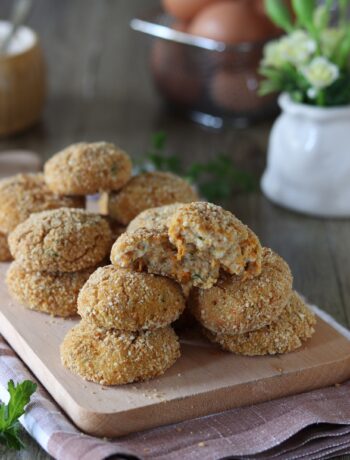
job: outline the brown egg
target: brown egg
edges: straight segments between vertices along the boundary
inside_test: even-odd
[[[258,86],[261,78],[257,72],[252,69],[240,72],[234,72],[224,69],[219,71],[214,76],[210,88],[210,95],[213,102],[217,107],[224,111],[243,113],[247,113],[257,111],[265,106],[267,102],[274,102],[274,97],[269,96],[261,97],[257,94]]]
[[[243,0],[245,1],[253,3],[253,7],[259,14],[266,15],[265,4],[265,0]],[[292,14],[293,16],[293,9],[291,4],[291,0],[285,0],[284,3],[287,7],[291,15]]]
[[[191,61],[187,53],[192,52],[184,45],[164,40],[155,40],[151,52],[151,67],[155,84],[160,93],[169,101],[178,105],[186,106],[190,106],[194,104],[200,99],[202,88],[202,83],[196,68]]]
[[[249,0],[253,2],[253,7],[259,14],[263,15],[267,14],[265,12],[265,4],[264,0]]]
[[[263,40],[271,36],[271,24],[267,18],[257,12],[252,6],[251,0],[247,1],[243,0],[226,0],[213,3],[204,8],[197,14],[189,25],[188,29],[188,33],[224,42],[229,44],[233,44]]]
[[[175,21],[171,26],[171,28],[177,31],[182,32],[187,32],[188,24],[186,22],[180,21]]]
[[[165,11],[180,20],[186,21],[190,20],[203,8],[211,3],[217,2],[219,0],[162,0],[162,4]]]

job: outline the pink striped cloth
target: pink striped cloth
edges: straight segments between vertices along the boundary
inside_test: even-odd
[[[50,455],[59,460],[100,460],[116,454],[119,458],[131,458],[165,460],[210,460],[228,457],[232,458],[317,459],[350,453],[350,381],[344,384],[248,407],[240,408],[217,414],[126,436],[115,440],[101,439],[82,434],[67,418],[40,384],[21,422],[24,427]],[[8,398],[6,388],[8,380],[21,381],[25,379],[37,380],[0,336],[0,399],[6,402]],[[338,329],[350,339],[350,333],[336,323],[326,314],[318,310],[318,314]]]

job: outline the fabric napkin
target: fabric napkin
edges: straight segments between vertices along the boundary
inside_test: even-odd
[[[190,460],[208,460],[228,458],[271,459],[321,459],[350,453],[350,381],[343,384],[247,407],[241,408],[129,435],[115,440],[101,439],[82,434],[67,418],[40,384],[21,422],[30,435],[34,437],[46,451],[58,460],[99,460],[114,455],[121,459]],[[7,380],[21,381],[25,379],[37,380],[0,336],[0,399],[6,402],[9,398],[6,390]],[[350,332],[338,324],[329,315],[315,307],[313,307],[322,318],[335,327],[350,340]]]

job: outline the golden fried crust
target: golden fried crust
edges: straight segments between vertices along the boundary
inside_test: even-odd
[[[170,242],[177,248],[178,256],[182,263],[195,277],[193,285],[207,289],[215,284],[220,269],[232,274],[239,275],[243,274],[247,277],[256,276],[261,272],[261,247],[258,239],[254,233],[231,213],[216,205],[204,202],[193,202],[193,203],[181,205],[168,221],[168,233]],[[198,261],[203,260],[203,266],[193,267],[194,257]],[[208,262],[213,270],[212,274],[206,267]]]
[[[12,260],[12,258],[9,247],[8,243],[8,239],[7,235],[0,232],[0,262],[6,262]]]
[[[16,226],[27,219],[32,213],[64,207],[79,208],[85,206],[85,198],[77,197],[60,196],[50,191],[44,181],[43,174],[20,174],[4,179],[0,180],[0,231],[6,234],[11,232]]]
[[[297,349],[308,339],[313,335],[316,322],[315,314],[307,307],[299,296],[294,292],[292,295],[290,303],[284,310],[276,322],[261,329],[243,334],[234,335],[214,334],[208,330],[204,330],[205,335],[213,342],[217,343],[225,350],[238,354],[250,356],[265,355],[271,355],[291,352]]]
[[[106,385],[117,385],[146,380],[162,375],[180,356],[180,348],[177,336],[170,327],[163,328],[152,331],[136,332],[130,333],[113,330],[98,329],[84,321],[68,332],[61,346],[61,356],[62,364],[71,371],[87,380]]]
[[[19,302],[28,308],[34,310],[51,314],[55,316],[66,317],[72,316],[77,314],[77,300],[79,292],[87,280],[94,269],[93,268],[78,272],[68,273],[59,273],[41,272],[37,271],[31,272],[24,269],[19,263],[15,261],[11,265],[7,273],[6,281],[11,295]]]
[[[74,144],[59,152],[46,162],[44,168],[45,180],[50,189],[56,193],[75,195],[85,195],[97,193],[103,191],[119,190],[130,179],[132,166],[129,156],[123,151],[114,145],[106,142],[98,142],[94,143],[82,143]]]
[[[127,232],[121,235],[113,245],[111,253],[111,263],[117,267],[128,268],[138,271],[142,271],[171,278],[181,284],[186,296],[190,288],[191,276],[189,272],[184,271],[177,257],[175,248],[171,245],[168,239],[167,233],[165,232],[143,228],[140,228],[131,233]]]
[[[97,266],[108,253],[111,242],[111,232],[107,222],[102,216],[83,210],[62,208],[57,210],[33,214],[24,222],[17,227],[9,236],[9,244],[12,256],[26,269],[32,271],[69,272],[79,271],[90,267]]]
[[[149,229],[141,227],[132,232],[127,232],[120,236],[113,246],[111,253],[111,261],[116,266],[137,270],[169,277],[180,284],[186,297],[187,297],[192,286],[212,286],[217,280],[219,276],[219,263],[214,264],[208,255],[198,252],[193,245],[180,261],[175,247],[170,242],[166,230]]]
[[[140,174],[132,178],[124,188],[118,193],[113,193],[108,196],[108,214],[120,222],[126,225],[140,213],[147,209],[179,202],[187,203],[198,199],[198,196],[189,183],[185,180],[173,174],[164,172],[151,172]]]
[[[142,212],[133,219],[129,224],[127,228],[127,232],[132,232],[140,228],[144,228],[148,229],[153,230],[167,231],[167,224],[168,220],[177,210],[182,203],[175,203],[173,204],[167,205],[148,209]]]
[[[110,265],[98,269],[93,273],[79,294],[78,305],[78,311],[82,318],[102,328],[113,328],[125,331],[135,331],[143,329],[157,329],[168,325],[177,319],[185,307],[185,301],[180,288],[176,283],[167,278],[149,274],[118,268]]]
[[[289,301],[292,291],[292,275],[289,267],[285,261],[270,249],[263,247],[262,270],[260,276],[244,280],[242,276],[223,275],[215,286],[208,290],[196,289],[192,290],[189,300],[191,312],[203,326],[215,333],[226,334],[236,334],[258,329],[275,321]]]

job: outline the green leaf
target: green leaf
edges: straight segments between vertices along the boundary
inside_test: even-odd
[[[22,448],[23,444],[19,436],[20,426],[18,419],[24,414],[26,405],[28,404],[33,393],[36,391],[37,385],[32,382],[27,380],[19,384],[15,385],[11,379],[8,384],[8,390],[10,397],[8,404],[0,404],[0,444],[1,444],[8,448],[12,448],[18,450]]]
[[[330,107],[335,106],[339,106],[346,105],[350,104],[350,87],[349,83],[350,75],[347,73],[345,73],[337,80],[330,86],[324,90],[325,96],[325,105]]]
[[[315,34],[315,28],[313,20],[314,18],[314,14],[316,9],[316,5],[315,0],[292,0],[292,5],[297,17],[297,18],[301,25],[305,26],[311,33]]]
[[[246,192],[257,190],[256,181],[252,175],[246,172],[238,170],[229,156],[224,154],[219,154],[213,159],[206,163],[196,163],[191,166],[187,174],[187,177],[191,176],[194,177],[199,189],[201,195],[210,201],[225,200],[232,196],[233,191],[238,188]]]
[[[164,149],[166,142],[167,138],[166,137],[166,133],[162,131],[161,131],[153,134],[152,140],[152,144],[155,149],[160,150]]]
[[[313,22],[316,28],[321,31],[325,28],[327,27],[330,17],[330,9],[325,4],[317,7],[314,12],[313,17]]]
[[[343,39],[339,45],[335,58],[335,63],[340,67],[338,68],[342,69],[347,66],[348,62],[349,62],[350,46],[350,30],[348,30],[345,37]]]
[[[339,6],[339,21],[342,26],[346,26],[348,9],[350,2],[349,0],[338,0]]]
[[[8,390],[10,394],[10,400],[8,406],[8,418],[11,424],[22,415],[24,414],[24,410],[26,405],[28,404],[33,393],[36,391],[37,385],[31,381],[27,380],[15,386],[14,382],[11,379],[8,385]]]
[[[143,160],[146,165],[151,163],[154,169],[162,171],[170,171],[183,177],[197,186],[202,196],[209,200],[226,199],[232,194],[234,188],[246,191],[251,191],[257,188],[252,185],[255,181],[250,174],[240,171],[235,167],[231,158],[226,155],[220,154],[213,159],[206,162],[197,162],[190,165],[187,169],[183,167],[182,163],[178,155],[169,155],[164,152],[164,140],[166,137],[163,132],[161,137],[157,132],[152,138],[153,150],[146,153]],[[142,163],[139,168],[142,172]]]
[[[294,29],[290,13],[288,9],[285,4],[284,0],[265,0],[265,9],[267,14],[273,22],[287,32],[291,32]]]

